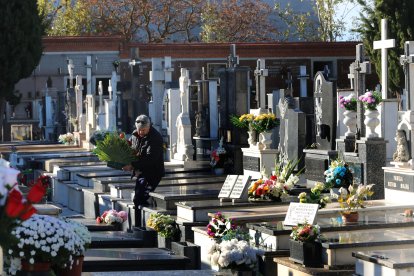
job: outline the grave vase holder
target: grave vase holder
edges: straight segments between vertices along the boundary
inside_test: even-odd
[[[49,274],[51,270],[51,263],[49,262],[36,262],[33,264],[32,264],[25,260],[22,260],[21,263],[21,271],[27,274],[22,274],[25,275],[49,275]]]
[[[69,265],[65,268],[59,268],[55,270],[56,275],[63,276],[81,276],[82,273],[84,256],[75,256],[74,259],[73,263],[71,267]]]
[[[158,248],[164,248],[171,249],[172,238],[168,238],[164,237],[159,234],[158,235]]]
[[[290,260],[296,263],[299,263],[307,267],[321,267],[321,262],[322,248],[321,243],[317,242],[305,242],[293,240],[289,240],[290,254]]]
[[[346,127],[347,127],[347,131],[345,133],[345,137],[355,137],[355,136],[357,129],[357,111],[347,110],[344,113],[344,117],[343,122]]]
[[[364,114],[365,116],[364,124],[366,125],[366,138],[374,138],[379,137],[378,133],[375,132],[376,127],[380,124],[379,115],[380,115],[378,111],[376,110],[370,110],[366,109]]]
[[[359,213],[356,211],[352,211],[354,212],[342,212],[341,214],[343,223],[345,224],[350,223],[354,223],[358,222],[359,217]]]
[[[257,145],[256,131],[252,129],[248,131],[248,143],[250,148],[256,147]]]
[[[260,142],[263,146],[262,148],[263,150],[270,149],[270,146],[272,142],[271,136],[272,138],[272,132],[261,132],[260,135]]]

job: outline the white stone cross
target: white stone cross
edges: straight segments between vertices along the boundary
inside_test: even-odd
[[[381,40],[379,41],[374,41],[373,45],[374,49],[381,49],[381,87],[382,97],[383,99],[387,99],[388,82],[388,74],[387,53],[387,49],[390,48],[394,48],[395,46],[395,39],[387,39],[387,19],[381,19]]]
[[[266,108],[266,102],[265,79],[268,75],[268,69],[265,68],[265,60],[263,59],[258,59],[257,62],[257,66],[254,72],[254,73],[256,80],[256,93],[257,101],[259,105],[259,108]]]

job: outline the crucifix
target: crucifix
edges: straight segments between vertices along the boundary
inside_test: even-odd
[[[254,72],[254,73],[256,80],[256,98],[258,105],[259,108],[263,108],[263,110],[266,106],[266,101],[265,96],[266,98],[265,83],[265,79],[268,75],[268,69],[265,68],[265,60],[263,59],[258,59],[257,62],[257,66]]]
[[[414,102],[411,96],[411,91],[414,91],[414,81],[412,81],[414,77],[414,41],[406,41],[404,47],[404,55],[401,55],[400,60],[400,62],[403,67],[405,75],[405,89],[406,99],[407,103],[405,105],[407,110],[409,110],[413,111],[414,109]]]
[[[388,81],[388,74],[387,53],[387,49],[390,48],[394,48],[395,46],[395,39],[387,39],[387,19],[381,19],[381,40],[377,41],[374,41],[373,45],[374,49],[381,49],[381,89],[382,97],[383,99],[387,99]]]

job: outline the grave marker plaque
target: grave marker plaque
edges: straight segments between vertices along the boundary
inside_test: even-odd
[[[295,226],[299,224],[302,224],[306,222],[310,224],[314,224],[316,216],[319,206],[318,204],[298,203],[292,202],[289,206],[284,222],[285,227],[286,226]]]
[[[227,198],[229,197],[238,178],[238,175],[228,175],[222,187],[218,196],[220,198]]]
[[[411,183],[414,183],[414,175],[412,174],[403,174],[396,172],[394,173],[389,171],[385,171],[384,179],[385,185],[386,188],[396,190],[408,192],[414,192],[414,185]]]
[[[248,170],[255,171],[259,172],[260,170],[260,158],[258,157],[249,156],[243,155],[243,169]]]
[[[238,200],[236,199],[242,200],[247,199],[247,189],[251,179],[251,176],[247,175],[239,175],[236,182],[235,183],[230,195],[230,198]]]

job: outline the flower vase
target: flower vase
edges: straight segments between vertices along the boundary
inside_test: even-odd
[[[342,217],[342,220],[344,224],[350,223],[354,223],[358,222],[359,217],[359,213],[357,211],[354,211],[350,212],[343,212],[341,213]]]
[[[256,147],[257,145],[256,135],[256,131],[254,130],[249,130],[248,133],[248,143],[250,148]]]
[[[378,134],[375,130],[376,128],[380,123],[379,116],[379,112],[376,110],[366,110],[364,114],[365,116],[364,124],[366,125],[366,138],[375,138],[379,136]]]
[[[272,142],[271,136],[272,138],[272,132],[261,132],[260,135],[260,142],[263,146],[262,148],[263,150],[270,149],[270,146]]]
[[[346,127],[347,127],[347,131],[345,133],[345,137],[355,137],[355,136],[357,129],[357,115],[356,111],[348,110],[347,109],[344,113],[344,117],[343,122]]]
[[[51,263],[49,262],[36,262],[33,264],[32,264],[25,260],[22,260],[21,263],[21,271],[24,272],[36,273],[36,275],[48,275],[47,272],[48,274],[51,270]]]
[[[219,176],[224,174],[224,168],[214,168],[214,172],[216,176],[217,174]]]
[[[71,268],[69,265],[65,268],[60,268],[55,271],[56,273],[56,275],[63,276],[81,276],[83,267],[84,256],[75,256],[74,259],[74,261]]]
[[[171,249],[172,238],[168,238],[164,237],[159,234],[158,235],[158,248],[164,248]]]
[[[300,263],[306,267],[321,267],[321,262],[322,248],[321,243],[317,242],[305,242],[293,240],[292,239],[289,241],[290,253],[290,260],[296,263]]]

